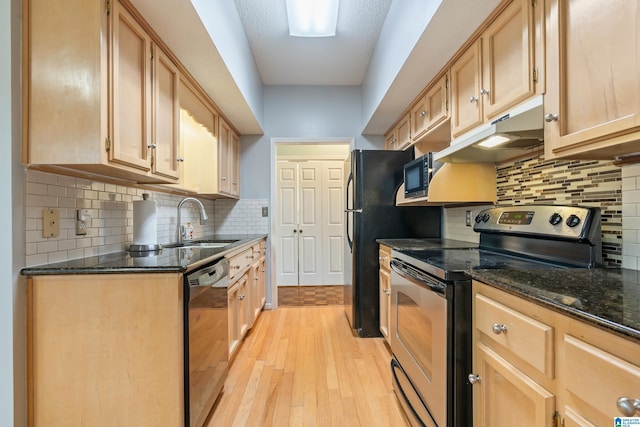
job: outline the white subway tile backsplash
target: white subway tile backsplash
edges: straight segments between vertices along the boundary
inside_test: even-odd
[[[183,197],[176,195],[113,184],[31,170],[27,170],[25,202],[25,244],[26,266],[31,266],[98,255],[125,250],[133,240],[133,201],[142,199],[142,193],[148,193],[157,203],[157,239],[160,244],[176,241],[177,206]],[[216,234],[260,234],[268,232],[269,218],[261,216],[261,206],[268,206],[268,200],[208,200],[202,199],[209,219],[203,226],[199,222],[199,210],[193,203],[184,203],[182,210],[183,223],[190,221],[196,238]],[[58,237],[48,238],[42,236],[42,209],[57,208],[60,213],[60,233]],[[88,209],[90,217],[86,235],[75,236],[76,209]]]

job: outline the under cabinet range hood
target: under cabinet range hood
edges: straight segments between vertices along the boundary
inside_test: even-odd
[[[434,159],[442,162],[461,163],[477,162],[496,163],[512,158],[542,150],[543,138],[543,99],[540,95],[518,106],[514,109],[489,123],[484,124],[468,132],[453,140],[448,148],[434,154]]]

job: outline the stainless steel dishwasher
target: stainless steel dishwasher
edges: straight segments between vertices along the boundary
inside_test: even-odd
[[[228,373],[228,305],[227,295],[228,275],[228,261],[222,257],[186,275],[184,280],[185,300],[184,320],[185,330],[184,362],[185,378],[185,426],[202,427],[222,389]]]

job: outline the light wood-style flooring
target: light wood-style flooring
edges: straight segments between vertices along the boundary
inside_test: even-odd
[[[409,426],[393,392],[389,365],[391,356],[382,338],[358,338],[353,336],[342,306],[329,306],[281,307],[276,310],[264,310],[242,345],[233,362],[223,392],[206,424],[206,427],[235,426]]]

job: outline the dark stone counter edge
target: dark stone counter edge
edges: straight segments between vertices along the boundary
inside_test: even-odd
[[[143,266],[106,266],[84,267],[80,265],[84,260],[93,258],[118,259],[125,259],[130,253],[126,251],[115,252],[92,257],[70,260],[66,262],[47,264],[23,268],[19,273],[23,276],[54,275],[110,274],[134,274],[157,273],[185,273],[215,260],[244,249],[267,237],[267,234],[256,234],[251,236],[241,235],[231,235],[215,236],[215,239],[225,240],[238,238],[238,241],[222,248],[210,250],[213,253],[209,256],[201,258],[187,265]],[[212,240],[212,237],[203,237],[195,241],[206,240]]]
[[[552,299],[514,287],[496,280],[488,278],[479,271],[472,271],[468,272],[472,278],[483,283],[529,301],[586,323],[604,330],[615,333],[623,338],[630,339],[640,344],[640,331],[602,318],[570,306],[564,305]]]

